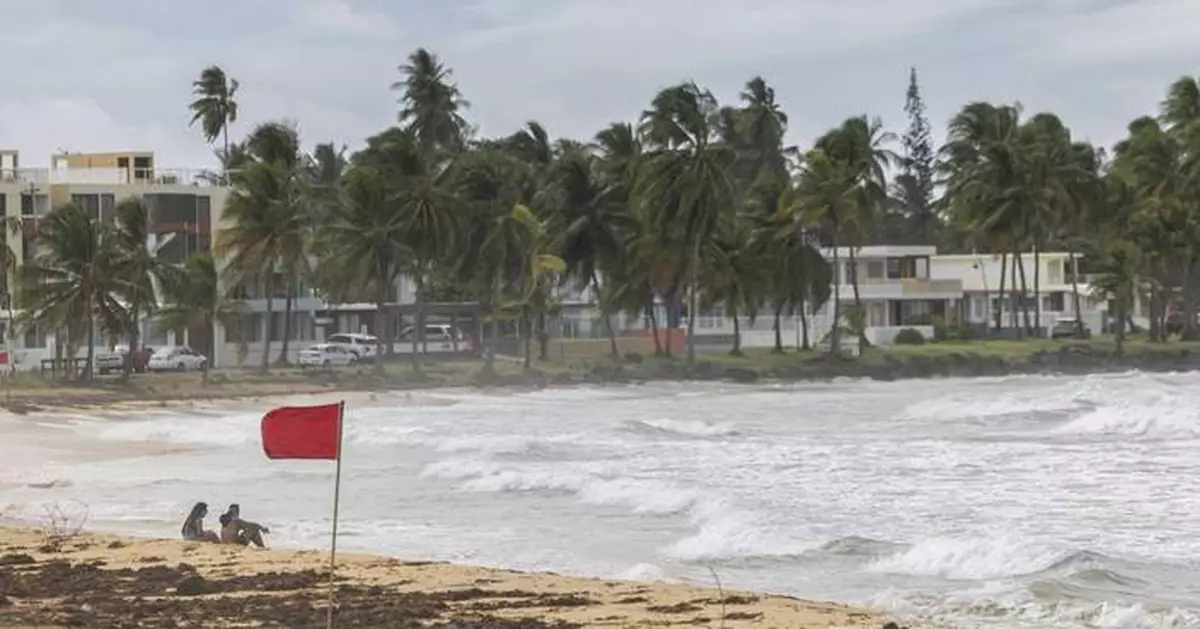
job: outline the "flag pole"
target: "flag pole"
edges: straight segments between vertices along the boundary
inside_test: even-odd
[[[336,558],[341,469],[342,465],[342,449],[344,429],[344,413],[345,401],[339,403],[337,430],[337,450],[333,512],[329,573],[327,619],[326,629],[334,629],[334,603]]]

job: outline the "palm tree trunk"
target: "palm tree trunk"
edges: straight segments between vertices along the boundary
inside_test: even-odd
[[[853,270],[850,275],[854,301],[856,311],[862,312],[862,307],[857,273],[858,269],[856,259],[856,247],[852,246],[849,251],[849,268]],[[860,351],[864,350],[869,344],[865,334],[866,325],[862,325],[857,332],[857,339]]]
[[[292,332],[292,321],[291,317],[293,309],[294,301],[293,296],[295,292],[296,284],[294,275],[288,277],[287,286],[287,294],[285,297],[285,316],[283,329],[284,335],[281,345],[281,351],[277,362],[282,365],[286,365],[290,362],[288,353],[291,334]]]
[[[492,280],[488,299],[489,303],[488,305],[490,317],[489,341],[485,356],[485,372],[489,374],[495,374],[495,356],[496,346],[498,342],[498,315],[499,289],[499,270],[494,273]]]
[[[95,350],[95,339],[94,304],[89,304],[89,313],[87,319],[88,330],[87,332],[88,346],[86,354],[86,363],[84,369],[84,381],[91,381],[93,378],[93,366]]]
[[[841,272],[837,236],[837,223],[833,220],[833,236],[832,241],[834,274],[833,281],[833,322],[830,337],[830,355],[840,355],[840,318],[841,314],[840,307],[840,298]]]
[[[799,314],[802,336],[801,347],[800,349],[804,351],[809,351],[811,348],[811,343],[810,339],[808,315],[807,315],[802,308]]]
[[[411,368],[416,373],[421,372],[421,354],[424,350],[424,326],[423,275],[423,270],[418,269],[413,277],[414,283],[414,307]]]
[[[274,264],[268,264],[266,270],[266,276],[264,282],[266,297],[265,321],[263,341],[263,353],[261,371],[263,373],[268,373],[270,366],[270,350],[273,332],[273,300],[274,268]]]
[[[1192,284],[1196,262],[1195,248],[1189,245],[1182,275],[1182,285],[1183,315],[1184,319],[1182,336],[1184,340],[1190,340],[1195,336],[1196,311],[1195,296]]]
[[[608,313],[607,303],[602,293],[596,272],[593,270],[590,278],[592,287],[596,295],[604,328],[610,342],[610,354],[616,360],[619,356],[619,350],[615,335],[615,331]]]
[[[663,346],[659,336],[660,333],[655,310],[653,300],[648,310],[648,316],[651,326],[651,330],[655,348],[655,356],[659,356],[663,355]]]
[[[1011,258],[1009,271],[1010,275],[1010,294],[1009,298],[1010,314],[1010,326],[1016,329],[1017,337],[1022,339],[1023,333],[1019,321],[1018,309],[1020,295],[1018,293],[1017,259],[1020,257],[1017,248],[1014,244]]]
[[[695,364],[695,325],[699,307],[699,289],[698,285],[699,273],[701,238],[700,234],[695,234],[690,266],[691,270],[689,281],[690,286],[687,349],[687,357],[686,362],[690,366]]]
[[[1003,316],[1005,301],[1005,296],[1007,269],[1008,260],[1006,252],[1002,252],[1000,262],[1000,281],[997,296],[997,306],[995,314],[995,330],[1000,331],[1003,327]],[[990,309],[990,302],[988,306]]]
[[[1034,285],[1035,315],[1034,322],[1035,328],[1034,332],[1039,338],[1044,336],[1042,322],[1042,313],[1041,308],[1042,304],[1042,300],[1040,292],[1040,250],[1036,241],[1034,242]]]
[[[1073,246],[1069,244],[1068,247],[1069,263],[1071,264],[1071,272],[1072,296],[1077,332],[1082,337],[1085,333],[1084,323],[1082,319],[1081,304],[1078,281],[1078,273],[1079,267],[1073,250]]]
[[[523,307],[521,313],[519,326],[523,337],[522,340],[524,348],[523,365],[524,370],[529,371],[532,367],[532,340],[533,324],[527,307]]]
[[[781,327],[782,304],[777,304],[774,313],[774,348],[773,352],[777,354],[783,354],[783,349]]]
[[[1026,334],[1033,334],[1031,323],[1029,308],[1029,300],[1026,274],[1023,262],[1023,252],[1019,255],[1015,256],[1019,273],[1021,293],[1021,304],[1023,324]]]
[[[537,323],[539,350],[539,361],[545,364],[549,359],[549,347],[550,335],[548,329],[548,322],[545,312],[539,312],[536,318]]]
[[[740,320],[736,306],[732,310],[732,317],[734,332],[733,346],[730,354],[736,356],[741,356]]]
[[[140,320],[139,322],[140,310],[138,300],[131,300],[130,317],[131,315],[131,324],[128,334],[128,350],[123,361],[123,375],[126,380],[132,375],[134,357],[136,356],[140,338]]]
[[[377,286],[375,322],[377,328],[376,332],[376,349],[372,369],[374,374],[380,377],[384,376],[384,343],[386,339],[389,345],[390,341],[385,332],[387,325],[388,283],[382,279],[384,274],[382,273]]]

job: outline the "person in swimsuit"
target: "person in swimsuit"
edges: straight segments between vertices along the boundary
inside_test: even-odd
[[[202,502],[198,502],[194,506],[185,521],[182,527],[181,532],[183,539],[189,541],[204,541],[218,543],[220,540],[216,532],[204,530],[203,523],[203,519],[208,515],[208,508],[206,503]]]
[[[253,544],[260,548],[266,547],[261,534],[270,532],[268,528],[257,523],[240,519],[240,506],[236,504],[231,504],[228,510],[220,516],[221,529],[220,542],[244,545]]]

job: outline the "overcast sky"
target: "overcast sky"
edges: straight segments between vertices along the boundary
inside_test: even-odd
[[[160,167],[208,166],[215,160],[196,129],[188,127],[191,82],[203,67],[216,63],[241,82],[238,136],[260,121],[283,118],[298,121],[306,145],[329,140],[354,146],[395,120],[395,95],[389,90],[407,53],[424,45],[449,64],[471,106],[469,117],[488,135],[508,134],[530,119],[540,120],[555,136],[589,137],[609,121],[635,119],[658,88],[690,78],[710,88],[724,101],[732,101],[747,78],[764,75],[791,117],[791,141],[802,144],[849,115],[870,112],[900,132],[908,67],[918,67],[933,123],[939,134],[956,108],[973,99],[1022,103],[1028,113],[1050,109],[1062,115],[1078,136],[1110,145],[1134,116],[1154,112],[1169,82],[1185,74],[1200,74],[1200,0],[208,0],[192,3],[167,0],[0,0],[5,35],[0,38],[0,147],[20,149],[23,166],[46,166],[51,151],[154,150]]]

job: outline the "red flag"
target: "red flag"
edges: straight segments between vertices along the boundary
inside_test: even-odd
[[[327,405],[277,408],[265,414],[261,424],[263,449],[268,459],[338,459],[340,452],[342,413],[343,403],[336,403]]]

